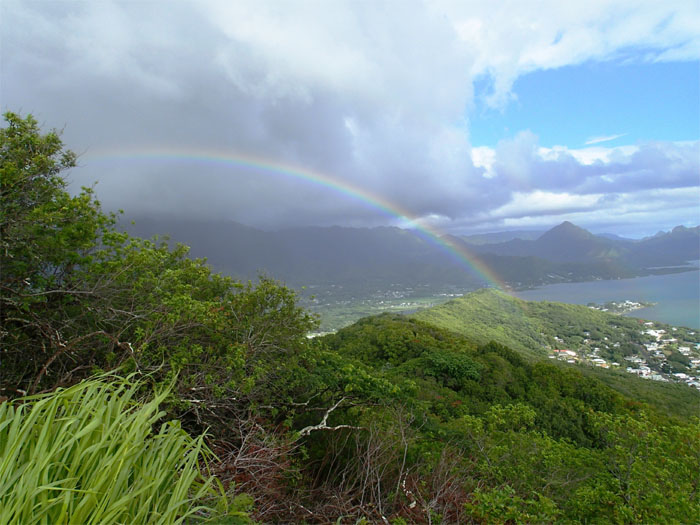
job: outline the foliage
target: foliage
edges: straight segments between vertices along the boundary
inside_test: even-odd
[[[297,306],[295,293],[265,276],[254,286],[212,273],[203,260],[190,260],[183,245],[170,250],[166,243],[133,238],[114,229],[114,218],[103,213],[89,189],[71,198],[60,172],[74,165],[75,155],[65,149],[55,131],[42,135],[34,118],[5,114],[8,126],[0,130],[2,158],[2,253],[0,327],[2,377],[0,386],[8,396],[48,389],[74,382],[100,369],[109,371],[125,363],[127,368],[153,372],[162,382],[179,375],[175,392],[179,408],[193,414],[200,429],[219,422],[226,411],[241,411],[241,399],[251,403],[270,403],[277,393],[267,387],[289,373],[289,362],[308,344],[305,335],[317,321]]]
[[[523,359],[517,352],[497,343],[476,346],[468,340],[417,320],[398,316],[385,315],[366,319],[323,339],[330,349],[349,359],[356,355],[371,366],[368,371],[403,386],[396,400],[404,406],[400,411],[366,412],[363,417],[367,431],[351,437],[323,436],[320,448],[310,448],[312,464],[328,482],[344,478],[347,499],[350,480],[357,482],[359,454],[374,450],[371,466],[363,463],[362,472],[383,472],[382,481],[373,481],[371,504],[420,522],[441,517],[447,522],[520,523],[561,521],[622,522],[687,521],[699,508],[696,477],[698,458],[697,422],[671,422],[658,412],[649,412],[579,370]],[[478,376],[455,382],[461,370],[478,371]],[[662,509],[658,503],[660,493],[677,502]],[[447,367],[455,374],[434,373]],[[445,456],[454,461],[446,468]],[[634,465],[628,473],[621,468]]]
[[[640,344],[651,337],[643,334],[639,320],[594,310],[584,306],[549,302],[524,301],[495,290],[483,289],[447,303],[412,314],[414,318],[463,335],[472,341],[483,344],[493,341],[515,350],[527,359],[542,359],[551,348],[565,348],[579,350],[586,336],[602,349],[606,358],[624,363],[623,356],[640,352]],[[634,378],[618,371],[582,366],[577,369],[584,375],[596,378],[629,398],[646,403],[667,414],[685,417],[696,415],[700,396],[697,391],[684,387]],[[679,327],[676,337],[682,337],[687,331]],[[570,373],[563,369],[555,373],[565,376]],[[672,357],[677,356],[688,359],[676,352]],[[676,360],[674,364],[682,365]]]
[[[136,400],[141,383],[102,377],[51,393],[0,404],[0,523],[59,523],[70,517],[71,523],[181,523],[190,516],[208,516],[215,512],[211,505],[222,498],[212,479],[200,467],[213,459],[203,442],[203,437],[193,439],[181,429],[177,421],[162,422],[163,412],[158,408],[169,393],[164,390],[148,401],[140,403]]]
[[[0,397],[15,397],[73,384],[100,371],[148,373],[156,385],[171,387],[164,405],[171,417],[178,417],[184,429],[195,435],[209,429],[209,441],[223,448],[232,424],[248,421],[256,407],[273,407],[264,411],[271,428],[290,417],[286,410],[300,390],[306,395],[311,344],[305,334],[316,326],[316,318],[297,306],[296,293],[264,275],[255,283],[241,283],[213,273],[203,260],[190,260],[186,246],[169,247],[166,242],[133,238],[116,230],[114,216],[103,213],[89,188],[72,197],[67,191],[63,172],[75,164],[75,154],[64,149],[56,131],[42,134],[33,118],[6,113],[6,127],[0,130],[1,178],[0,228],[2,232],[0,258]],[[240,447],[240,443],[233,439],[225,446]]]
[[[3,371],[1,388],[18,387],[19,393],[33,385],[28,377],[35,378],[52,355],[71,351],[70,343],[65,341],[60,323],[56,323],[54,310],[70,309],[73,296],[68,293],[73,289],[72,272],[90,262],[89,252],[94,246],[102,230],[110,226],[114,218],[101,213],[90,189],[85,189],[75,197],[65,191],[65,182],[59,173],[75,164],[75,154],[64,149],[56,131],[41,135],[36,121],[29,115],[25,120],[9,112],[5,116],[7,127],[0,129],[0,289],[0,336]],[[83,288],[79,293],[89,293]]]
[[[670,417],[674,417],[684,420],[698,415],[698,406],[700,402],[700,397],[697,391],[683,384],[652,381],[636,378],[625,372],[607,370],[595,367],[580,366],[576,369],[584,375],[591,377],[607,385],[624,396],[629,404],[644,405],[651,407],[660,413]]]
[[[553,523],[560,514],[555,504],[545,497],[535,494],[531,497],[525,498],[518,495],[508,484],[503,487],[484,491],[476,490],[471,501],[464,503],[468,512],[473,518],[491,524],[502,524],[511,523],[515,524],[538,523]]]

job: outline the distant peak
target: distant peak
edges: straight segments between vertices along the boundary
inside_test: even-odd
[[[676,234],[681,233],[696,232],[700,231],[700,226],[690,227],[686,227],[682,225],[681,225],[674,227],[671,232],[672,233]]]
[[[556,237],[558,238],[563,237],[590,238],[594,237],[592,233],[568,221],[565,221],[558,225],[543,234],[540,239],[552,238]]]
[[[552,230],[562,230],[583,231],[588,231],[568,221],[564,221],[559,225],[553,228]]]

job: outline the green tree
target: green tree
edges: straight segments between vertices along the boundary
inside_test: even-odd
[[[573,500],[579,504],[579,513],[588,512],[593,522],[603,516],[613,522],[632,523],[693,522],[700,511],[700,496],[698,492],[700,465],[700,447],[699,422],[696,417],[687,425],[653,425],[644,414],[637,417],[596,413],[592,418],[598,435],[605,472],[599,477],[596,483],[582,492],[581,497]]]
[[[97,371],[119,367],[149,373],[158,380],[167,381],[177,374],[177,405],[205,426],[221,419],[226,411],[247,411],[250,404],[271,404],[291,395],[288,389],[279,387],[280,378],[308,372],[308,365],[294,365],[309,345],[305,334],[317,324],[316,318],[298,307],[295,292],[264,276],[257,284],[241,283],[211,272],[205,261],[187,258],[189,248],[179,245],[173,248],[162,242],[133,238],[115,229],[115,217],[102,211],[91,190],[85,188],[73,197],[66,190],[64,171],[75,165],[76,156],[64,147],[56,131],[42,134],[35,119],[6,112],[6,127],[0,129],[1,214],[0,219],[1,242],[0,383],[4,395],[12,396],[70,384]]]
[[[0,129],[0,287],[0,358],[3,371],[0,387],[7,393],[16,394],[31,388],[35,378],[45,372],[58,355],[72,352],[71,344],[55,314],[57,310],[70,309],[71,303],[81,294],[88,294],[89,290],[79,288],[74,278],[76,270],[90,263],[90,254],[104,230],[114,224],[114,217],[101,212],[91,190],[84,188],[77,196],[71,196],[65,189],[66,183],[60,173],[75,165],[76,155],[65,149],[57,133],[53,131],[42,135],[34,118],[30,115],[23,119],[13,113],[5,113],[6,127]]]

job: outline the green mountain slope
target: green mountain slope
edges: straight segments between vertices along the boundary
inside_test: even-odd
[[[482,289],[435,307],[417,312],[413,317],[420,320],[464,335],[479,343],[494,341],[508,345],[531,357],[538,356],[546,356],[547,338],[542,335],[541,322],[537,316],[528,315],[525,301],[512,297],[505,293],[489,289]]]
[[[624,357],[640,356],[653,372],[666,379],[676,379],[667,372],[675,372],[674,366],[682,366],[683,356],[678,353],[678,345],[688,344],[693,348],[698,335],[687,329],[664,326],[676,341],[668,345],[662,357],[658,357],[645,346],[657,340],[644,330],[650,328],[637,319],[606,313],[583,306],[549,302],[525,301],[492,289],[482,289],[444,304],[414,313],[413,318],[460,334],[480,344],[492,341],[513,348],[532,361],[556,355],[555,350],[567,349],[575,353],[571,358],[585,375],[597,378],[627,396],[654,405],[660,410],[684,416],[699,415],[700,392],[685,385],[641,379],[624,371],[629,364]],[[594,359],[602,360],[610,369],[602,369]],[[685,368],[685,372],[693,373],[691,369]]]
[[[482,289],[438,306],[417,312],[415,318],[468,336],[481,343],[492,340],[515,348],[531,356],[546,357],[550,349],[579,346],[587,336],[594,340],[607,341],[613,346],[616,342],[638,344],[648,340],[640,332],[640,320],[610,314],[579,305],[548,302],[525,301],[493,289]]]
[[[614,413],[626,413],[625,400],[600,382],[573,369],[561,370],[554,364],[542,361],[528,362],[515,351],[498,343],[476,344],[468,338],[414,319],[399,315],[385,314],[366,318],[323,339],[329,349],[367,369],[370,374],[378,374],[399,388],[404,401],[422,405],[426,413],[436,416],[432,424],[469,414],[483,415],[493,404],[526,403],[536,409],[536,426],[554,437],[568,439],[583,445],[591,445],[591,431],[585,418],[571,415],[579,411],[593,410]]]
[[[699,508],[691,473],[697,467],[697,432],[694,421],[626,397],[583,370],[544,360],[526,360],[516,351],[497,343],[477,344],[468,337],[406,316],[386,314],[366,318],[318,341],[333,356],[330,370],[353,378],[345,387],[343,399],[352,399],[344,411],[334,416],[333,424],[363,430],[353,436],[327,432],[309,444],[307,464],[323,490],[339,490],[345,495],[357,485],[347,481],[357,474],[369,476],[372,484],[397,487],[398,503],[410,523],[426,523],[426,514],[443,523],[496,523],[506,513],[512,523],[591,523],[688,522]],[[388,505],[378,488],[367,497],[375,505]],[[378,385],[383,385],[381,398],[376,395]],[[372,401],[362,409],[363,399]]]

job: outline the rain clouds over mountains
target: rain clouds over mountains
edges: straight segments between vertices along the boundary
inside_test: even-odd
[[[467,237],[447,236],[438,241],[408,230],[392,227],[360,228],[332,227],[314,227],[294,228],[271,232],[256,229],[233,222],[202,222],[147,218],[137,218],[132,224],[124,225],[129,232],[140,236],[167,235],[171,241],[189,244],[192,256],[205,257],[216,270],[240,278],[254,278],[262,272],[295,286],[337,284],[371,286],[403,285],[479,287],[484,284],[483,276],[472,269],[473,264],[485,266],[500,280],[514,287],[526,287],[547,283],[620,278],[675,271],[681,266],[700,257],[700,227],[686,228],[681,226],[642,240],[631,240],[611,235],[595,235],[566,221],[539,235],[534,232],[513,232],[514,238],[501,242],[508,234],[481,235],[477,241]]]

